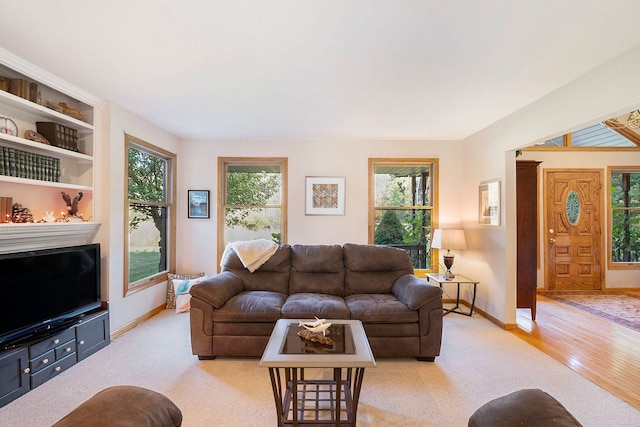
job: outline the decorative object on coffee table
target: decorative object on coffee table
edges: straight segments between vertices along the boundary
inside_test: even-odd
[[[298,336],[308,341],[331,347],[333,344],[333,339],[326,335],[331,335],[329,329],[332,324],[327,322],[326,319],[320,319],[316,317],[314,322],[308,322],[300,321],[298,326],[306,329],[298,332]]]
[[[314,333],[318,333],[318,334],[322,333],[323,336],[326,336],[326,331],[331,325],[331,323],[327,323],[325,319],[319,319],[315,316],[316,320],[315,322],[299,322],[299,327],[304,327],[308,331]]]

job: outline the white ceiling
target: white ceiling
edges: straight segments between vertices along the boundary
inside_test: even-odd
[[[640,43],[640,24],[637,0],[315,0],[179,0],[0,0],[0,46],[91,93],[126,108],[179,137],[211,139],[269,138],[414,138],[461,140],[555,90]]]

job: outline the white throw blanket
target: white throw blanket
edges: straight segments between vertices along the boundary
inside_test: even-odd
[[[267,261],[278,249],[278,245],[271,240],[263,239],[256,239],[256,240],[232,242],[227,245],[221,259],[221,263],[223,261],[226,253],[229,249],[233,249],[235,251],[243,265],[252,273]]]

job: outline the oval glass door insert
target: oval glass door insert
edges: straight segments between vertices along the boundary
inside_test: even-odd
[[[568,220],[571,225],[576,225],[578,221],[580,216],[581,206],[579,196],[575,190],[571,190],[568,195],[565,206],[566,213]]]

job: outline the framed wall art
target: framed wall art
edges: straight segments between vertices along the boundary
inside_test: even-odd
[[[210,214],[209,190],[188,190],[188,218],[209,218]]]
[[[345,215],[345,177],[306,177],[305,215]]]
[[[497,180],[482,182],[479,187],[479,223],[486,225],[493,225],[497,226],[500,225],[501,206],[500,193],[500,180]]]

